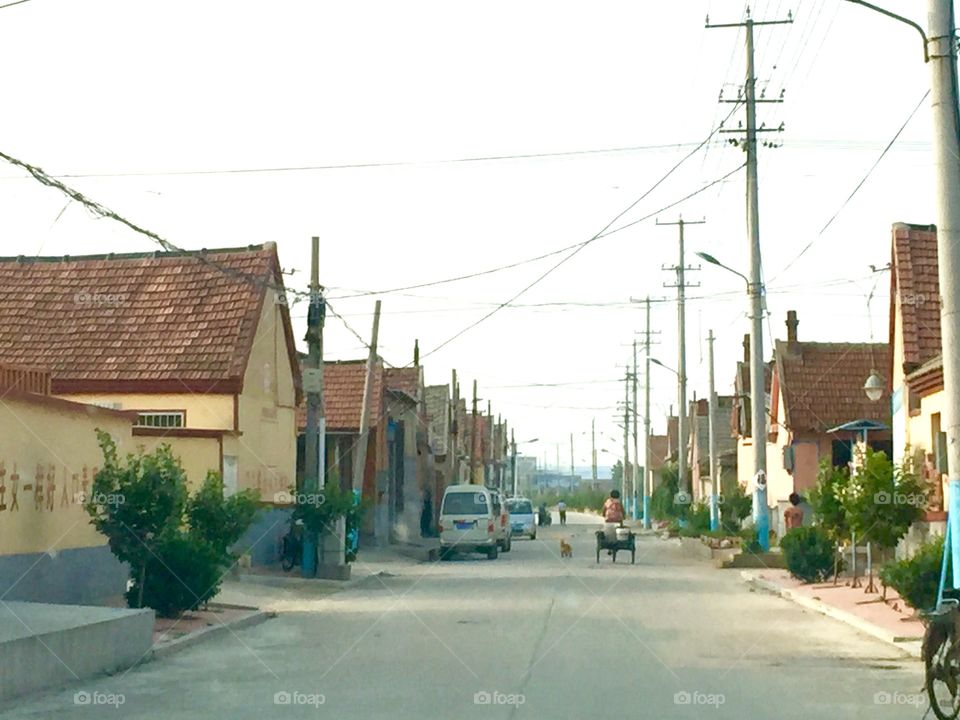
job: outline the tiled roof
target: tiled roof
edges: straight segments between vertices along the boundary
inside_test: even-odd
[[[417,365],[412,367],[394,368],[387,368],[384,374],[387,391],[400,391],[415,400],[420,400],[420,369]]]
[[[46,367],[52,372],[54,393],[106,390],[134,391],[151,389],[238,392],[259,320],[262,302],[274,302],[267,283],[283,286],[275,244],[208,252],[202,254],[159,253],[58,258],[0,258],[0,363]],[[285,329],[294,366],[293,338],[288,315],[284,307]]]
[[[326,427],[329,432],[359,432],[364,387],[366,375],[366,360],[324,362],[324,403]],[[380,419],[379,414],[383,389],[383,365],[379,361],[374,369],[370,400],[370,427],[376,426]],[[303,430],[306,426],[306,409],[305,402],[298,407],[297,416],[298,430]]]
[[[791,430],[821,432],[853,420],[868,419],[890,425],[889,391],[885,390],[880,400],[873,402],[866,397],[863,386],[872,369],[880,372],[878,364],[886,358],[888,344],[797,342],[794,351],[783,341],[777,341],[775,349],[776,367],[784,402],[786,424]]]
[[[903,360],[908,372],[940,355],[941,349],[937,235],[935,227],[898,223],[893,226],[892,256],[891,303],[899,298],[903,329]],[[895,307],[891,304],[890,320],[892,329]]]

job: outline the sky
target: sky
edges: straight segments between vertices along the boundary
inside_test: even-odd
[[[0,61],[5,69],[0,151],[45,169],[93,199],[184,249],[276,242],[288,287],[307,288],[311,237],[321,237],[321,281],[335,313],[324,327],[327,359],[364,358],[375,299],[381,299],[380,350],[388,364],[407,365],[418,339],[428,384],[447,383],[455,367],[465,390],[477,379],[480,397],[513,426],[522,451],[568,466],[572,432],[577,466],[589,466],[590,420],[596,421],[601,463],[622,451],[617,419],[625,369],[645,320],[638,298],[653,297],[654,358],[678,366],[675,274],[662,268],[678,263],[677,228],[655,223],[706,219],[685,229],[686,263],[697,268],[699,249],[747,273],[744,154],[721,133],[691,155],[729,113],[728,130],[744,119],[742,107],[717,102],[735,97],[745,74],[744,32],[703,27],[705,23],[740,23],[747,5],[734,0],[678,0],[674,2],[422,2],[220,1],[31,0],[0,10]],[[764,343],[785,336],[786,310],[798,310],[800,340],[885,342],[888,330],[889,272],[890,238],[893,222],[934,223],[929,76],[916,31],[844,0],[759,0],[750,8],[756,21],[794,18],[794,23],[756,28],[757,90],[786,102],[759,105],[758,121],[784,131],[763,136],[780,147],[760,149],[760,228],[768,313]],[[0,169],[0,256],[156,251],[156,242],[88,212],[10,165]],[[690,397],[707,395],[706,333],[714,331],[717,392],[729,394],[747,325],[743,280],[711,265],[688,273],[687,358]],[[675,376],[655,366],[650,374],[653,430],[664,433],[666,413],[678,403]],[[545,255],[632,222],[626,229],[595,240],[554,268],[570,251],[470,279],[395,292],[381,292],[477,273]],[[905,0],[887,0],[883,6],[926,25],[923,9]],[[306,309],[292,306],[296,335],[303,338]],[[870,169],[913,112],[913,117],[872,173]]]

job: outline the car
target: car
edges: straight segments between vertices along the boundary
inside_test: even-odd
[[[519,536],[521,535],[529,537],[531,540],[535,540],[537,536],[537,527],[536,518],[532,501],[530,499],[521,497],[514,497],[507,500],[507,505],[509,510],[512,533]]]
[[[508,515],[500,493],[495,490],[474,484],[449,485],[445,490],[441,506],[439,522],[441,559],[450,559],[455,553],[477,552],[486,554],[489,559],[497,559],[501,546],[505,545],[508,551],[510,539]]]

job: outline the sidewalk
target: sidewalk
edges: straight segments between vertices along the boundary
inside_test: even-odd
[[[836,587],[830,582],[815,584],[804,584],[792,577],[784,570],[770,569],[759,571],[741,571],[741,578],[751,586],[776,594],[797,604],[848,624],[865,633],[891,644],[912,657],[920,658],[920,647],[924,629],[922,622],[914,616],[913,610],[906,605],[892,588],[887,589],[886,602],[882,602],[880,593],[865,593],[866,578],[861,578],[862,587],[852,588],[843,584],[844,578]],[[880,589],[879,582],[875,580],[876,588]]]

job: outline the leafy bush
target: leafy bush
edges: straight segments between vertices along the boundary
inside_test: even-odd
[[[187,502],[186,513],[190,529],[195,536],[211,545],[226,559],[230,558],[229,548],[240,539],[252,523],[258,510],[259,494],[254,490],[246,490],[236,493],[228,498],[224,498],[224,486],[221,476],[215,472],[208,472],[203,485]]]
[[[915,554],[909,559],[888,564],[881,569],[879,575],[884,585],[894,588],[901,597],[912,607],[917,610],[927,610],[935,607],[945,540],[939,536],[921,546]]]
[[[729,532],[736,532],[740,527],[744,519],[749,516],[752,510],[752,497],[746,495],[744,488],[734,478],[729,490],[723,492],[723,502],[720,506],[720,514],[721,526]]]
[[[228,548],[247,530],[256,510],[256,496],[245,492],[224,501],[222,481],[217,473],[210,473],[195,497],[188,498],[186,475],[168,445],[162,445],[151,453],[128,454],[122,461],[118,456],[116,446],[109,434],[98,430],[98,440],[105,462],[93,480],[91,496],[85,506],[95,528],[106,536],[111,550],[120,561],[129,564],[131,585],[125,596],[130,607],[153,607],[160,616],[175,616],[184,611],[194,609],[216,595],[224,570],[232,563]]]
[[[708,504],[704,503],[697,503],[690,507],[686,519],[687,525],[685,526],[689,528],[696,534],[693,536],[699,536],[710,531],[710,508]]]
[[[846,513],[843,502],[846,488],[849,483],[849,472],[846,467],[840,468],[833,467],[829,459],[825,459],[820,463],[816,487],[810,492],[809,502],[813,510],[815,520],[830,536],[836,543],[845,539],[849,536],[849,530]]]
[[[820,582],[827,578],[833,571],[837,557],[835,542],[821,526],[793,528],[783,536],[780,543],[788,570],[793,576],[805,582]]]

